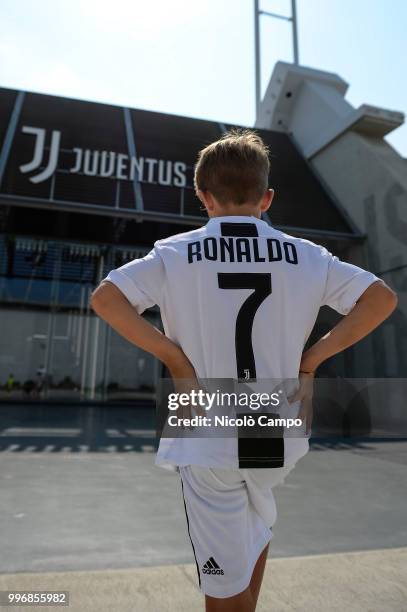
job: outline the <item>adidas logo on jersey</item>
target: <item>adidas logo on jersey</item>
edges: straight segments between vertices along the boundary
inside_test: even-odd
[[[203,565],[202,570],[204,574],[213,574],[224,575],[224,571],[219,566],[216,562],[212,556],[207,562]]]

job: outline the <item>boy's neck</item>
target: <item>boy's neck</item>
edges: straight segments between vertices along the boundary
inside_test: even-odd
[[[261,219],[261,212],[260,207],[256,207],[247,205],[232,205],[228,206],[224,206],[217,208],[217,210],[212,212],[211,217],[237,216],[241,216],[254,217]]]

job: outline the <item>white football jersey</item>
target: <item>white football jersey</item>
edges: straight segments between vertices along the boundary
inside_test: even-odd
[[[380,279],[370,272],[340,260],[325,248],[308,240],[292,236],[278,230],[259,219],[249,216],[213,217],[201,228],[157,241],[149,254],[111,271],[105,279],[115,284],[139,313],[154,305],[159,305],[165,334],[183,349],[200,379],[297,379],[304,346],[312,330],[321,306],[328,305],[342,314],[347,314],[370,284]],[[195,464],[210,467],[237,468],[239,463],[236,439],[162,438],[156,458],[157,466]],[[284,465],[292,464],[308,450],[308,440],[304,438],[287,444],[284,451]]]

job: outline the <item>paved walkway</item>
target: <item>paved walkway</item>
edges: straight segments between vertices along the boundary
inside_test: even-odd
[[[153,466],[154,435],[147,423],[130,423],[123,409],[120,418],[106,413],[98,424],[101,435],[89,437],[83,419],[89,415],[87,410],[76,425],[56,410],[54,422],[44,416],[43,423],[26,422],[19,414],[0,433],[0,589],[70,590],[71,596],[70,612],[191,612],[203,610],[202,597],[196,586],[196,571],[188,535],[178,476]],[[328,442],[316,444],[276,492],[278,516],[258,610],[266,612],[407,612],[407,532],[405,515],[407,483],[407,441],[381,442],[371,440],[363,443]]]
[[[0,573],[104,570],[192,563],[193,555],[187,531],[179,477],[153,465],[153,452],[84,452],[48,451],[36,452],[24,450],[0,452]],[[407,442],[369,443],[335,448],[317,446],[302,460],[282,485],[275,490],[278,512],[270,554],[273,558],[401,547],[407,547],[406,508],[407,474]]]
[[[261,594],[257,610],[261,612],[354,612],[405,612],[407,608],[407,586],[406,582],[407,548],[285,558],[268,560]],[[46,573],[35,574],[25,573],[0,576],[0,589],[66,590],[70,592],[69,612],[203,612],[203,598],[196,586],[196,573],[195,564],[106,571]],[[25,607],[26,611],[45,608]],[[2,610],[17,610],[6,605]]]

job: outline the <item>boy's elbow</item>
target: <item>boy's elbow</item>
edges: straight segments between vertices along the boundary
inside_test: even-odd
[[[365,304],[368,313],[374,313],[376,317],[383,321],[389,317],[396,308],[398,303],[398,297],[395,291],[394,291],[381,279],[369,286],[361,297],[360,302]]]
[[[390,293],[388,298],[389,302],[390,313],[394,311],[397,307],[398,303],[398,297],[397,293],[392,290],[393,289],[388,288]]]
[[[99,308],[99,295],[97,294],[97,290],[99,289],[95,289],[91,294],[89,300],[89,306],[96,314]]]
[[[380,302],[384,311],[386,312],[386,316],[388,316],[397,308],[398,302],[398,296],[396,292],[392,289],[383,281],[379,284],[378,282],[378,289],[380,292],[379,296]]]
[[[89,305],[96,314],[99,314],[108,303],[108,299],[107,295],[106,284],[102,283],[91,293],[89,301]]]

